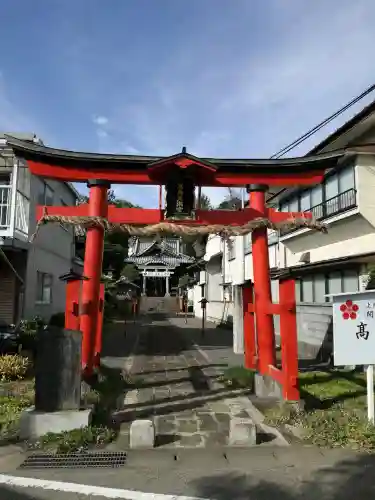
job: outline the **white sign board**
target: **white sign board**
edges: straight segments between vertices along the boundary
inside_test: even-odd
[[[168,271],[144,271],[142,274],[146,277],[167,277],[171,276],[172,273]]]
[[[333,340],[334,362],[335,366],[358,365],[375,365],[375,290],[362,292],[333,295]]]

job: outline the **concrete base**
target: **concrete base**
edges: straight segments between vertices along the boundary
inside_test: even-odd
[[[84,427],[91,424],[92,410],[70,411],[51,412],[51,413],[36,411],[33,407],[24,411],[21,416],[20,423],[20,439],[31,439],[40,437],[48,433],[58,433],[72,430]]]
[[[155,429],[153,421],[149,420],[136,420],[131,423],[130,430],[130,448],[137,449],[147,449],[154,448],[155,442]]]
[[[228,446],[252,446],[256,445],[256,426],[253,421],[249,418],[244,418],[232,417],[230,421],[229,437],[228,442]]]
[[[280,399],[282,400],[283,398],[281,385],[271,377],[267,375],[263,375],[256,373],[254,380],[254,385],[255,395],[261,398],[266,398],[268,397]]]

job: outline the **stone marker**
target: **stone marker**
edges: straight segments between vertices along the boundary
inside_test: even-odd
[[[136,449],[137,448],[153,448],[155,443],[155,429],[154,424],[152,420],[136,420],[131,423],[130,430],[130,448]]]
[[[59,433],[90,425],[92,410],[81,408],[81,352],[82,336],[81,332],[51,326],[44,330],[38,332],[35,365],[35,407],[29,408],[22,413],[20,423],[20,439],[30,439],[37,438],[49,432]]]
[[[230,424],[228,445],[233,446],[252,446],[256,445],[256,426],[253,421],[249,418],[231,417]]]

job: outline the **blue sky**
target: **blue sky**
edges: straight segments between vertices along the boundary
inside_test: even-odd
[[[230,157],[268,157],[361,92],[375,81],[375,1],[369,0],[125,0],[1,0],[0,128],[5,131],[35,132],[49,145],[72,150],[163,155],[179,152],[184,145],[191,154]],[[146,207],[157,206],[157,191],[155,187],[124,186],[115,188],[118,195]],[[295,155],[302,154],[371,100],[373,95],[294,151]],[[222,190],[207,190],[216,204],[225,194]]]

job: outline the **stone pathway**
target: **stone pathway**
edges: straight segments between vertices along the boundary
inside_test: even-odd
[[[240,439],[244,445],[254,445],[254,424],[249,410],[251,405],[244,391],[235,391],[225,388],[216,379],[227,364],[221,356],[220,362],[211,362],[209,355],[197,348],[195,341],[199,331],[194,323],[186,325],[184,319],[174,318],[168,319],[164,314],[151,314],[144,317],[142,322],[135,326],[129,326],[127,335],[138,338],[133,340],[137,347],[130,373],[135,378],[141,379],[141,388],[126,394],[123,410],[117,413],[116,418],[122,423],[120,436],[117,446],[129,447],[129,430],[131,421],[140,418],[152,419],[155,425],[157,446],[169,448],[190,447],[206,447],[233,444],[233,439]],[[258,444],[280,444],[280,436],[270,436],[258,431]],[[218,345],[210,351],[220,350],[228,350],[227,346]],[[230,431],[235,422],[237,428],[234,432]]]

